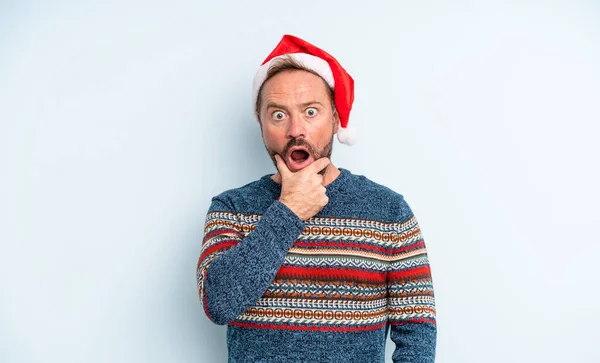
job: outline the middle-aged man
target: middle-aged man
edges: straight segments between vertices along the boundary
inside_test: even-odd
[[[227,339],[230,362],[384,362],[385,344],[388,331],[396,346],[392,358],[394,362],[434,362],[436,338],[435,304],[429,264],[421,231],[410,208],[401,195],[366,178],[330,163],[334,133],[342,143],[352,143],[348,122],[353,99],[354,81],[331,55],[299,38],[286,34],[256,73],[253,92],[256,114],[265,146],[277,169],[276,173],[214,197],[207,215],[202,249],[197,269],[199,295],[207,316],[216,324],[227,324]],[[390,169],[402,168],[391,162]]]

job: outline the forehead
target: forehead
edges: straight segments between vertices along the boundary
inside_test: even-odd
[[[272,100],[305,102],[310,101],[318,101],[323,102],[329,98],[328,87],[322,78],[312,73],[301,70],[286,70],[277,74],[264,83],[261,97],[263,101]]]

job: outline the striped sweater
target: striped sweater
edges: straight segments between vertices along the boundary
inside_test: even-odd
[[[243,187],[227,191],[213,198],[206,218],[205,231],[197,272],[199,296],[206,314],[215,324],[227,324],[227,340],[230,362],[384,362],[385,343],[388,332],[396,347],[392,357],[394,362],[434,362],[436,338],[435,304],[429,264],[420,228],[410,208],[401,195],[364,177],[340,168],[341,174],[325,188],[329,202],[317,215],[303,222],[278,199],[282,188],[267,175]]]

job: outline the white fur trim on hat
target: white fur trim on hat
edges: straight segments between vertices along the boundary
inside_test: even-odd
[[[332,71],[327,61],[321,58],[305,53],[290,53],[275,57],[264,64],[260,66],[254,78],[253,83],[252,95],[254,103],[256,102],[260,88],[265,80],[269,69],[274,62],[280,58],[287,56],[313,71],[323,78],[332,89],[335,89],[335,84]]]
[[[344,128],[340,126],[338,129],[337,133],[337,137],[339,142],[347,145],[351,145],[355,144],[357,139],[356,130],[348,125],[346,128]]]

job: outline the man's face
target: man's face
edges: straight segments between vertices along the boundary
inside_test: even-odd
[[[262,136],[266,148],[275,165],[274,155],[279,154],[285,161],[290,171],[295,172],[302,169],[322,157],[331,157],[333,135],[337,132],[338,126],[337,114],[334,116],[326,83],[319,77],[309,72],[298,70],[279,72],[265,83],[262,90],[261,108],[259,112]]]

